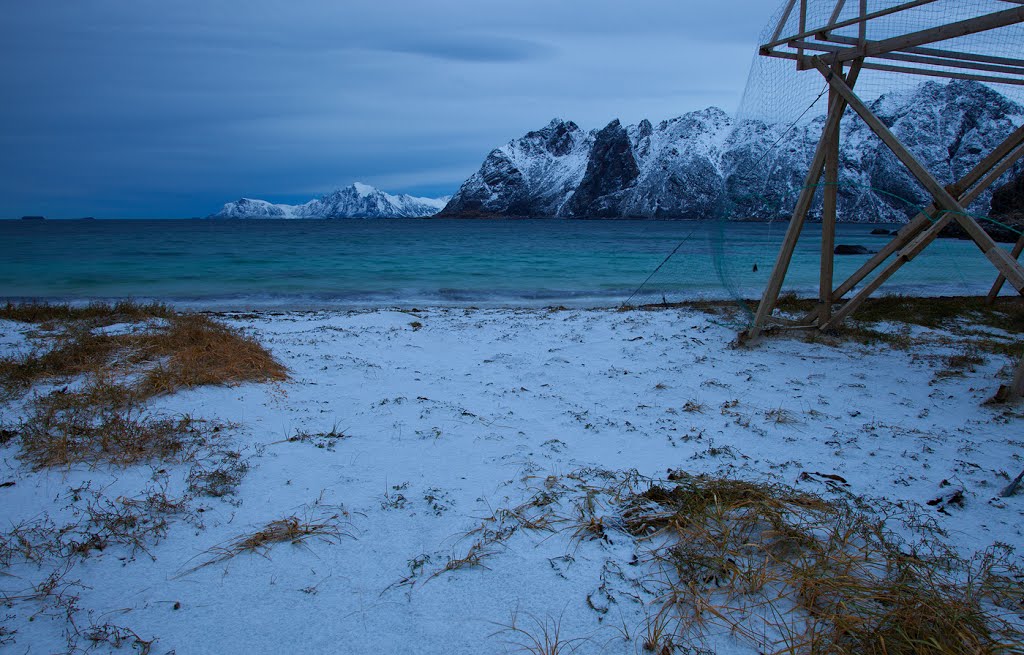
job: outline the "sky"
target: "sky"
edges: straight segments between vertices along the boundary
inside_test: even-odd
[[[654,122],[713,105],[733,113],[739,104],[759,35],[777,7],[773,0],[634,0],[627,2],[604,0],[233,0],[40,0],[29,2],[6,1],[0,23],[0,71],[5,99],[0,104],[0,217],[201,217],[242,196],[298,203],[359,180],[393,193],[435,196],[453,194],[492,149],[560,116],[586,129],[600,128],[616,117],[629,125],[647,117]]]

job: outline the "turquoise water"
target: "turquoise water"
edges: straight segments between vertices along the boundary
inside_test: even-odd
[[[431,220],[293,220],[213,221],[209,220],[0,221],[4,257],[0,259],[0,297],[7,299],[87,300],[120,298],[157,299],[183,305],[221,308],[410,305],[616,305],[625,300],[681,241],[683,245],[633,302],[760,295],[774,261],[786,224],[687,221]],[[984,293],[992,283],[995,271],[971,242],[942,239],[883,287],[889,291],[927,295]],[[813,294],[818,279],[818,225],[809,225],[799,245],[786,287]],[[868,234],[873,226],[840,224],[837,242],[880,248],[886,238]],[[867,256],[837,257],[836,280],[854,271]]]

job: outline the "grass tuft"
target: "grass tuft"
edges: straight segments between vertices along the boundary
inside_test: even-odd
[[[281,381],[287,379],[287,370],[254,339],[205,315],[175,312],[163,306],[93,305],[78,309],[63,305],[7,305],[6,314],[22,321],[36,320],[56,322],[32,352],[0,359],[0,385],[9,392],[23,391],[37,382],[69,380],[80,375],[117,374],[130,379],[139,400],[189,387],[247,382]],[[106,332],[99,328],[121,322],[139,323],[133,331]],[[139,321],[159,318],[164,322],[156,326]]]
[[[833,653],[839,655],[952,655],[959,652],[989,655],[1014,651],[1021,646],[1021,632],[994,616],[991,603],[1017,606],[1023,590],[1008,549],[994,548],[967,562],[926,537],[935,528],[923,522],[914,526],[923,541],[908,543],[887,528],[885,519],[844,500],[829,500],[780,485],[713,477],[683,475],[671,486],[654,485],[628,502],[624,515],[627,530],[651,545],[650,558],[662,570],[666,601],[658,614],[660,630],[654,644],[664,643],[669,611],[679,633],[667,639],[682,643],[712,623],[724,627],[763,651],[778,653]]]
[[[134,402],[135,395],[131,389],[115,384],[94,381],[78,391],[59,390],[33,398],[31,412],[18,428],[22,458],[38,468],[83,463],[94,464],[103,462],[123,466],[145,461],[181,462],[190,460],[200,449],[209,444],[218,427],[185,415],[172,417],[150,412]]]
[[[211,565],[227,561],[241,554],[248,553],[256,553],[268,558],[272,547],[279,544],[288,543],[295,545],[304,545],[309,541],[316,539],[336,544],[343,536],[352,536],[343,529],[348,513],[340,507],[331,508],[319,505],[306,508],[302,516],[294,515],[272,521],[253,533],[241,535],[224,544],[215,547],[206,552],[210,557],[203,562],[183,573],[183,575]]]

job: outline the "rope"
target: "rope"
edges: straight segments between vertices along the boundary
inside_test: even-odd
[[[828,91],[830,87],[827,79],[822,89],[812,102],[804,109],[796,119],[791,122],[775,142],[770,145],[756,162],[750,166],[748,170],[755,170],[767,157],[789,134]],[[693,230],[682,240],[675,247],[619,307],[627,307],[635,296],[640,293],[647,284],[654,276],[679,250],[689,239],[693,235]],[[718,270],[719,280],[726,284],[723,271]]]
[[[694,231],[693,230],[681,241],[677,245],[647,277],[620,307],[621,308],[630,306],[630,302],[646,285],[654,276],[678,251],[689,239],[693,235]]]

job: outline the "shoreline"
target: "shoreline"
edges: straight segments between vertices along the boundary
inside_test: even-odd
[[[134,296],[0,296],[0,305],[34,303],[70,305],[74,307],[125,302],[166,305],[184,311],[197,311],[206,313],[259,312],[359,312],[418,309],[543,310],[555,308],[566,308],[584,310],[613,310],[632,307],[699,307],[709,305],[757,306],[760,297],[752,294],[735,295],[718,293],[692,294],[681,299],[677,292],[654,289],[644,289],[632,303],[625,304],[632,292],[616,293],[603,298],[588,295],[581,297],[554,295],[534,299],[524,298],[501,299],[482,297],[448,300],[429,297],[398,299],[363,300],[296,297],[257,300],[247,297],[205,299],[138,295]],[[951,285],[949,289],[941,289],[888,285],[873,298],[897,298],[947,300],[985,297],[990,287],[978,284],[976,293],[965,295],[963,285]],[[809,301],[816,297],[817,290],[809,288],[786,289],[791,297]],[[1005,284],[999,297],[1004,300],[1018,297]],[[666,303],[656,300],[661,295],[671,299]],[[849,294],[856,293],[856,287]]]

